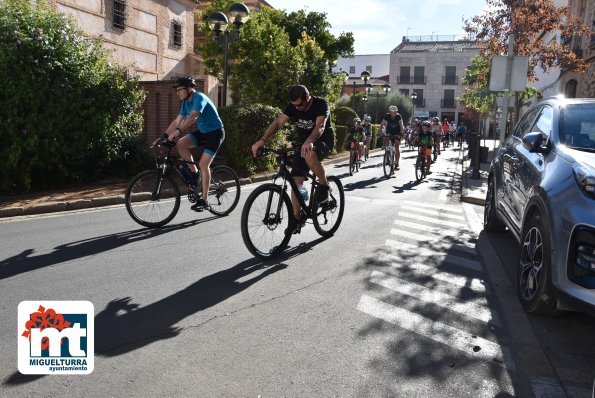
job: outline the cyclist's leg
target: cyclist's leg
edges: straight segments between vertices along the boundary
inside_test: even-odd
[[[371,135],[367,135],[366,138],[366,145],[367,151],[369,154],[370,149],[371,137]]]
[[[400,145],[401,137],[400,135],[396,135],[394,141],[395,155],[394,163],[395,161],[395,169],[399,170],[400,150]]]
[[[179,140],[176,145],[178,152],[183,159],[190,162],[194,162],[192,154],[190,150],[191,149],[199,145],[198,138],[194,134],[196,133],[189,133]],[[198,169],[194,163],[188,163],[188,167],[192,172],[197,173]]]
[[[199,162],[199,166],[202,177],[201,185],[202,191],[202,197],[205,202],[207,201],[208,194],[211,178],[210,167],[212,162],[224,139],[224,129],[214,131],[202,135],[202,142],[205,146]]]
[[[309,171],[310,170],[304,158],[297,155],[293,158],[293,166],[291,171],[291,175],[295,182],[298,187],[304,184],[305,178]],[[296,220],[300,220],[301,216],[301,206],[297,197],[297,194],[291,190],[291,200],[293,212],[293,215]]]

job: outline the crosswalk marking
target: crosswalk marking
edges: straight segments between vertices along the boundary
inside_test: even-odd
[[[485,322],[493,321],[494,324],[499,325],[500,323],[487,307],[474,302],[466,302],[436,290],[431,290],[423,286],[391,276],[378,271],[373,271],[370,280],[374,283],[389,289],[418,299],[450,310],[479,320]]]
[[[458,213],[463,213],[463,210],[461,210],[460,206],[455,206],[457,205],[452,206],[441,204],[424,203],[426,202],[423,203],[423,208],[426,209],[430,208],[439,210],[444,211],[448,211]],[[419,209],[420,203],[418,202],[405,200],[405,201],[400,202],[404,205],[410,205],[415,206]]]
[[[384,244],[389,247],[412,255],[429,256],[436,260],[443,261],[456,265],[480,272],[482,271],[481,263],[477,261],[449,254],[443,252],[425,248],[397,241],[391,239],[387,239]]]
[[[432,237],[425,235],[418,234],[393,228],[389,233],[394,236],[398,236],[412,240],[428,243],[445,243],[448,247],[457,250],[466,252],[474,255],[478,253],[475,248],[467,246],[463,244],[457,243],[450,243],[444,236]]]
[[[379,261],[382,263],[388,264],[392,267],[401,270],[411,271],[419,275],[428,276],[434,279],[439,280],[461,287],[467,288],[479,293],[488,293],[486,286],[481,279],[465,276],[461,276],[442,271],[434,267],[415,262],[404,261],[404,260],[398,257],[386,254],[380,256]]]
[[[439,219],[434,217],[430,217],[417,214],[412,214],[411,212],[407,212],[399,211],[397,215],[399,218],[403,218],[415,220],[421,223],[421,221],[433,224],[438,224],[442,226],[456,228],[466,228],[467,224],[465,223],[455,222],[444,220]]]
[[[440,322],[431,320],[422,316],[402,308],[396,307],[370,296],[366,295],[362,295],[358,304],[357,309],[374,317],[381,319],[410,331],[424,336],[429,339],[439,342],[458,350],[470,356],[480,358],[489,361],[493,361],[501,366],[511,368],[510,363],[504,363],[504,356],[502,349],[499,345],[481,337],[473,335],[462,330],[452,327]]]
[[[418,206],[410,206],[404,205],[400,207],[400,210],[404,210],[417,213],[420,213],[424,215],[431,215],[438,216],[442,219],[444,218],[461,221],[465,221],[465,217],[462,215],[452,214],[441,211],[430,210],[425,208],[425,203],[422,207]]]

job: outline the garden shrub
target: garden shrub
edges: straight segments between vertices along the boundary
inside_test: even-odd
[[[88,38],[76,25],[73,19],[57,12],[43,1],[32,2],[15,0],[0,1],[0,101],[0,126],[3,144],[0,148],[0,192],[19,192],[60,186],[75,182],[91,181],[105,174],[114,162],[133,161],[142,158],[134,141],[140,134],[143,120],[140,109],[144,98],[144,92],[134,78],[129,77],[126,69],[111,62],[99,39]]]
[[[335,125],[336,140],[335,149],[337,153],[339,153],[345,151],[346,139],[347,139],[348,129],[346,126],[339,125]]]

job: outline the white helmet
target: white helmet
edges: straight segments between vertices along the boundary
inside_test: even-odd
[[[397,112],[398,110],[397,106],[393,105],[392,105],[390,106],[389,107],[389,112]]]

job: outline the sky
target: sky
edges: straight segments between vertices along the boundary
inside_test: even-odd
[[[336,36],[343,32],[353,32],[355,41],[354,46],[356,55],[371,54],[389,54],[401,41],[403,36],[456,35],[464,35],[462,17],[470,19],[474,16],[481,14],[486,5],[485,0],[326,0],[266,0],[269,4],[277,9],[283,9],[288,12],[304,9],[308,12],[325,12],[327,16],[327,21],[332,25],[331,32]]]

